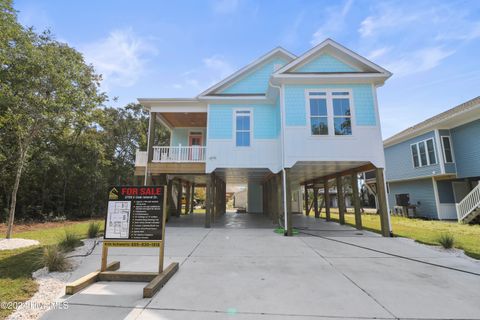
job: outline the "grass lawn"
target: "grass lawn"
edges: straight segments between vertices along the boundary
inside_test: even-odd
[[[31,273],[39,268],[36,262],[42,253],[42,246],[54,244],[59,242],[67,229],[71,230],[77,234],[82,238],[86,238],[89,222],[77,222],[64,226],[62,225],[43,229],[41,223],[38,228],[31,228],[35,230],[16,233],[13,237],[38,240],[42,245],[12,250],[4,250],[0,251],[0,302],[17,301],[25,301],[31,298],[38,289],[36,282],[31,277]],[[0,320],[5,318],[14,310],[8,310],[0,309]],[[103,229],[103,221],[99,221],[102,225],[101,231]]]
[[[418,242],[431,245],[439,245],[438,238],[443,233],[449,233],[454,236],[455,242],[453,247],[464,250],[467,255],[476,259],[480,259],[480,225],[474,225],[462,224],[455,222],[417,219],[395,216],[391,216],[391,222],[392,230],[395,236],[410,238]],[[362,221],[363,227],[368,230],[380,233],[380,223],[378,215],[368,214],[362,214]],[[346,224],[354,226],[355,222],[354,215],[348,212],[345,216]],[[338,222],[338,213],[332,212],[331,215],[332,220]],[[321,217],[325,217],[325,213],[321,212]]]

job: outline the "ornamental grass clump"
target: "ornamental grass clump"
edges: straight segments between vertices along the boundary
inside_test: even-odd
[[[443,248],[448,249],[453,248],[454,242],[454,237],[452,234],[448,233],[443,233],[439,236],[438,241],[442,246]]]
[[[99,234],[100,230],[100,223],[93,221],[92,220],[89,224],[87,234],[89,239],[90,238],[97,238]]]
[[[67,258],[65,253],[62,248],[57,245],[52,245],[48,246],[44,246],[42,254],[40,257],[39,263],[42,267],[46,267],[49,272],[62,272],[68,270],[71,266],[71,265]]]
[[[70,230],[65,230],[65,234],[64,236],[59,243],[59,247],[65,252],[73,251],[76,247],[82,246],[82,242],[77,234]]]

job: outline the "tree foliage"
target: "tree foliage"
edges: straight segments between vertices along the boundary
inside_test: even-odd
[[[14,213],[16,220],[37,219],[60,216],[71,218],[88,217],[104,212],[105,192],[109,184],[132,183],[136,148],[146,150],[146,135],[149,115],[139,104],[130,104],[122,108],[106,107],[107,97],[99,88],[101,76],[97,75],[91,65],[86,64],[81,54],[66,44],[56,40],[50,32],[36,33],[32,28],[25,28],[17,22],[16,14],[9,0],[0,0],[0,80],[0,221],[4,221]],[[158,143],[165,143],[169,136],[165,130],[159,130],[156,139]]]

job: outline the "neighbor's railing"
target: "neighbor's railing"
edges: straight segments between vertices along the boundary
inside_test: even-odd
[[[205,162],[206,147],[202,146],[183,146],[178,146],[167,147],[159,146],[153,146],[153,157],[152,162]]]
[[[472,212],[480,206],[480,184],[478,184],[474,189],[461,200],[461,202],[457,203],[456,206],[458,221],[460,221],[464,220],[466,216]]]

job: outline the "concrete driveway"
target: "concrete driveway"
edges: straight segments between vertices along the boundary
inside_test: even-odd
[[[65,297],[69,303],[69,310],[56,310],[45,314],[44,319],[288,319],[351,318],[366,319],[418,318],[429,319],[480,319],[480,276],[393,256],[387,253],[480,274],[480,263],[472,261],[400,238],[387,239],[369,232],[359,232],[349,227],[296,215],[294,225],[303,227],[310,235],[302,234],[289,238],[274,233],[272,223],[260,216],[229,214],[212,229],[176,225],[196,225],[194,217],[172,223],[167,227],[166,262],[177,261],[181,264],[178,272],[153,299],[142,299],[143,283],[99,282],[70,297]],[[136,271],[155,271],[158,264],[158,251],[154,249],[123,249],[110,249],[110,260],[121,260],[121,270]],[[100,263],[100,251],[98,247],[71,276],[73,280],[98,268]]]

